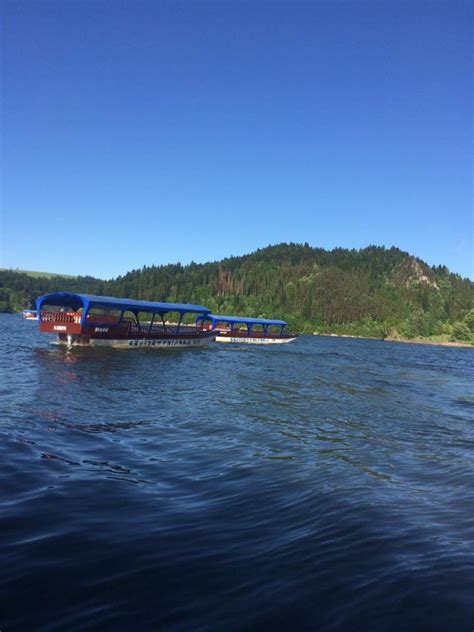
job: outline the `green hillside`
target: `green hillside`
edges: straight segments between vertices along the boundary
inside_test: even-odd
[[[191,302],[205,305],[217,313],[280,318],[287,320],[292,328],[299,331],[373,336],[432,337],[436,339],[472,340],[474,330],[474,283],[448,271],[445,266],[433,267],[399,249],[372,246],[360,250],[336,249],[329,251],[300,244],[282,244],[258,250],[248,255],[202,264],[154,266],[140,268],[108,282],[90,277],[33,277],[24,273],[8,271],[0,271],[0,311],[13,311],[32,306],[35,296],[54,290],[68,290],[152,300]]]
[[[0,268],[0,273],[5,272],[13,272],[26,275],[35,278],[47,278],[49,279],[54,277],[69,278],[77,278],[76,276],[57,273],[44,272],[23,270],[18,268],[14,269]]]

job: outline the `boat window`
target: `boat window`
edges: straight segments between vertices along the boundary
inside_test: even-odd
[[[214,329],[222,330],[226,331],[231,329],[231,324],[225,321],[216,321]],[[234,324],[233,326],[233,330],[237,330],[242,326],[239,324]]]
[[[148,326],[153,322],[151,321],[157,320],[157,315],[154,316],[153,312],[149,311],[141,311],[139,312],[138,313],[138,318],[140,325],[147,326]],[[158,320],[160,320],[159,317],[158,315]]]
[[[130,312],[133,316],[130,318],[131,322],[132,331],[136,333],[144,333],[149,332],[154,330],[155,326],[155,322],[159,316],[150,311],[140,311],[135,314]]]
[[[87,322],[95,322],[113,324],[118,324],[120,319],[121,314],[121,310],[106,308],[95,307],[91,307],[88,311],[87,318]]]
[[[186,313],[182,315],[182,323],[185,325],[189,326],[194,325],[196,317],[196,314],[188,313]]]
[[[190,324],[195,326],[200,331],[204,329],[206,330],[211,328],[211,323],[208,319],[207,321],[202,319],[195,320],[195,317]]]
[[[282,331],[282,327],[279,325],[270,325],[268,328],[268,334],[269,336],[273,336],[280,335]]]
[[[49,304],[45,302],[41,306],[41,311],[50,312],[54,312],[65,313],[67,312],[82,313],[83,309],[82,307],[76,311],[73,307],[66,305],[59,305]]]
[[[192,326],[194,330],[193,319],[190,323],[188,318],[184,318],[189,315],[183,315],[181,312],[171,311],[164,314],[165,325],[167,332],[173,334],[178,332],[183,332],[185,328]]]
[[[124,323],[131,322],[135,323],[137,322],[136,315],[132,312],[129,310],[127,310],[123,312],[121,322]]]

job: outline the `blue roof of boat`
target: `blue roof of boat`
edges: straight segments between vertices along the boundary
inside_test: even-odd
[[[210,310],[206,307],[192,304],[171,303],[161,302],[150,302],[124,298],[118,298],[106,296],[99,296],[79,293],[63,292],[56,292],[40,296],[36,302],[38,312],[43,304],[49,304],[57,306],[66,306],[76,310],[82,307],[87,310],[91,307],[100,307],[121,310],[153,312],[157,313],[176,312],[183,314],[186,313],[198,313],[209,314]]]
[[[270,325],[283,326],[287,326],[287,322],[280,320],[275,320],[260,318],[256,318],[236,316],[228,316],[220,315],[210,314],[206,316],[206,319],[211,319],[214,323],[219,322],[223,322],[239,324],[258,324],[270,326]]]

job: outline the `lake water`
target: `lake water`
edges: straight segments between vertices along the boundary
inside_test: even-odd
[[[432,347],[362,340],[302,336],[294,344],[268,348],[216,345],[204,350],[63,350],[38,333],[36,323],[23,321],[19,316],[0,315],[0,627],[2,632],[55,630],[382,630],[471,631],[474,626],[474,349]]]

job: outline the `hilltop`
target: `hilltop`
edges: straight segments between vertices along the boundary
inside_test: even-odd
[[[331,251],[299,244],[272,245],[247,255],[202,264],[146,266],[108,281],[87,277],[32,276],[25,273],[7,270],[0,271],[0,311],[13,311],[33,306],[33,299],[40,294],[57,290],[63,290],[112,295],[141,299],[200,303],[217,312],[285,319],[298,331],[347,334],[379,337],[428,338],[443,340],[472,340],[474,329],[474,283],[450,272],[445,266],[430,266],[418,258],[395,247],[389,248],[373,246],[358,250],[337,248]]]
[[[35,271],[24,270],[16,268],[15,269],[11,268],[0,268],[0,273],[5,272],[13,272],[26,275],[35,278],[51,278],[55,277],[68,278],[77,278],[76,276],[58,273],[43,272]]]

